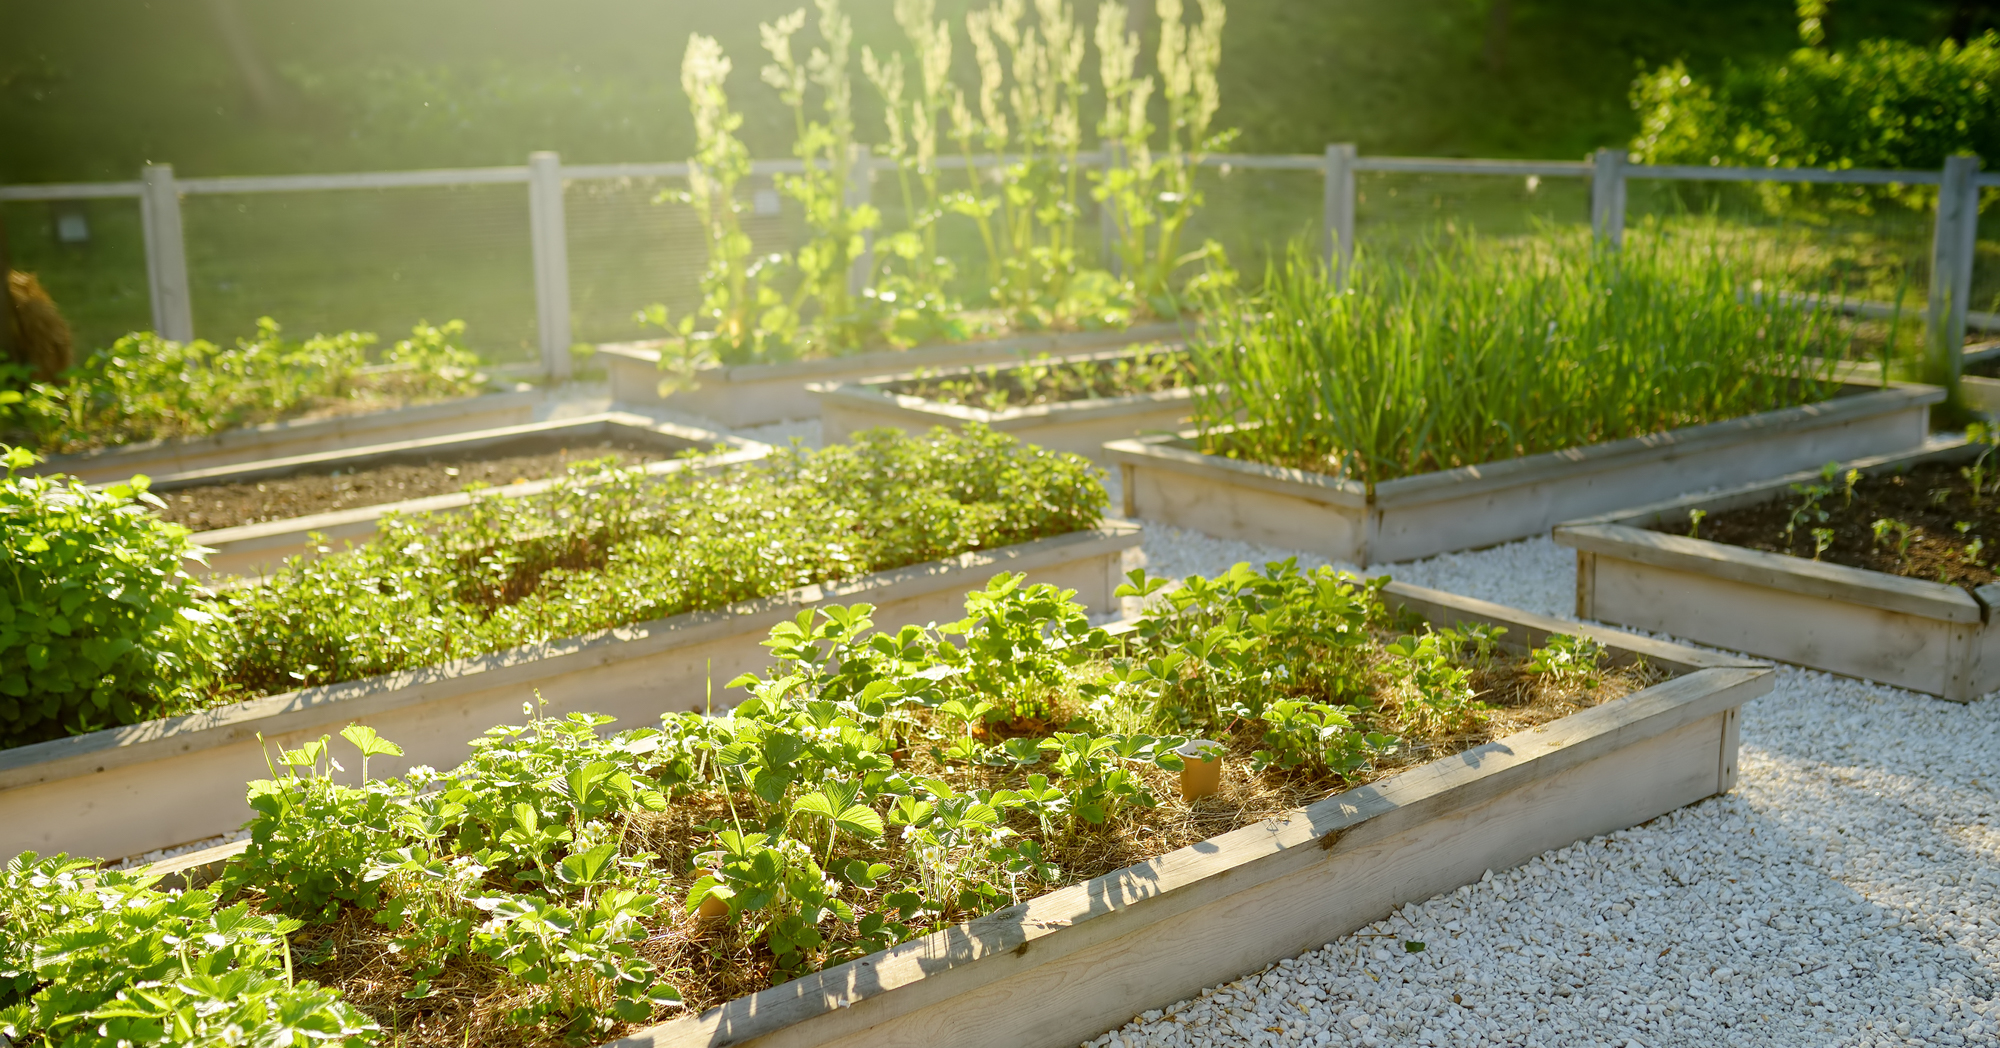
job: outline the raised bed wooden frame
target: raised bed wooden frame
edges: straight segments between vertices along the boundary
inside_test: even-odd
[[[1577,550],[1577,616],[1659,632],[1736,651],[1907,688],[1957,701],[1968,701],[2000,687],[2000,627],[1993,612],[2000,607],[2000,585],[1988,584],[1969,593],[1958,586],[1739,547],[1650,529],[1657,525],[1684,531],[1692,509],[1716,513],[1792,496],[1792,484],[1820,482],[1819,470],[1809,470],[1720,492],[1686,496],[1563,524],[1553,531],[1556,543]],[[1896,471],[1924,461],[1970,461],[1980,450],[1961,441],[1939,442],[1914,452],[1848,461],[1841,466],[1873,474]]]
[[[548,415],[558,404],[554,397],[541,389],[494,393],[393,410],[317,419],[276,422],[199,437],[177,438],[116,446],[78,454],[54,456],[35,468],[42,474],[67,473],[91,483],[121,482],[136,474],[163,475],[240,463],[525,423]]]
[[[840,383],[815,383],[808,386],[819,398],[823,439],[828,443],[843,441],[858,430],[886,426],[921,434],[937,426],[958,429],[975,422],[1046,448],[1083,455],[1104,463],[1106,441],[1179,430],[1186,423],[1196,390],[1191,386],[1146,393],[1004,408],[996,411],[893,392],[885,386],[918,378],[916,371]],[[1137,351],[1126,349],[1060,357],[1042,363],[1056,364],[1119,359]],[[925,377],[953,378],[984,370],[983,365],[941,369]],[[1028,366],[1028,362],[1004,365],[1002,372]]]
[[[512,426],[224,466],[155,478],[151,489],[164,492],[209,484],[236,483],[332,468],[357,468],[532,442],[625,439],[671,451],[710,449],[720,453],[699,459],[663,459],[643,467],[652,476],[694,469],[712,469],[754,461],[770,453],[768,445],[627,413],[613,412],[568,419]],[[205,564],[190,564],[188,569],[199,577],[266,575],[289,556],[311,554],[322,545],[311,536],[322,536],[328,549],[346,549],[374,538],[381,517],[387,513],[458,512],[482,498],[516,498],[545,492],[557,482],[554,478],[492,488],[479,493],[457,492],[200,532],[194,540],[213,550]]]
[[[1182,329],[1178,324],[1148,324],[1117,331],[1046,334],[869,353],[780,364],[719,366],[698,370],[691,387],[662,398],[658,391],[663,376],[659,369],[661,340],[601,344],[597,350],[607,369],[614,403],[661,406],[705,418],[731,429],[819,417],[819,401],[808,385],[816,383],[837,384],[914,369],[1009,363],[1048,353],[1056,354],[1181,337]]]
[[[615,1048],[918,1048],[1069,1048],[1150,1010],[1319,946],[1413,903],[1578,840],[1634,825],[1734,786],[1740,705],[1771,688],[1771,667],[1597,627],[1578,625],[1430,590],[1391,583],[1386,595],[1438,625],[1477,622],[1506,626],[1509,641],[1540,644],[1550,632],[1580,633],[1601,640],[1619,660],[1641,657],[1681,675],[1621,699],[1343,793],[1304,808],[910,942],[623,1038]]]
[[[873,603],[876,623],[886,628],[962,618],[964,595],[1002,571],[1024,571],[1030,580],[1074,588],[1079,601],[1100,614],[1121,606],[1113,594],[1141,537],[1137,525],[1109,520],[1096,529],[879,573],[842,583],[807,587],[771,597],[508,650],[444,665],[275,695],[191,714],[0,751],[0,856],[28,849],[108,856],[133,855],[226,833],[249,818],[242,785],[267,773],[260,733],[269,746],[294,746],[351,722],[367,723],[404,748],[407,766],[453,767],[469,753],[468,742],[494,724],[519,722],[523,703],[540,694],[552,714],[578,710],[611,714],[626,728],[651,724],[665,710],[725,707],[737,697],[721,687],[740,673],[762,670],[771,660],[763,642],[772,626],[820,603]]]
[[[1355,480],[1202,454],[1194,449],[1195,433],[1114,441],[1104,447],[1121,471],[1125,517],[1156,521],[1221,537],[1312,551],[1362,567],[1481,547],[1544,533],[1558,522],[1648,501],[1666,494],[1724,487],[1815,466],[1823,462],[1921,447],[1926,436],[1929,407],[1946,396],[1936,387],[1897,383],[1888,388],[1850,386],[1848,394],[1828,401],[1635,438],[1386,481],[1369,490]]]

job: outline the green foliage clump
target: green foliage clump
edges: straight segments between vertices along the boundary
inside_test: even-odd
[[[1220,101],[1218,73],[1226,12],[1223,0],[1197,0],[1198,17],[1180,0],[1158,0],[1152,72],[1121,2],[1099,4],[1094,33],[1069,4],[1000,2],[966,11],[962,38],[932,0],[897,0],[892,9],[908,48],[879,41],[855,50],[855,27],[838,0],[815,0],[817,40],[805,52],[806,8],[760,25],[760,40],[770,59],[760,73],[792,118],[792,150],[803,170],[778,176],[775,185],[797,208],[810,237],[795,251],[757,256],[741,222],[736,187],[751,171],[739,133],[743,120],[724,89],[733,65],[715,38],[692,33],[681,66],[697,139],[688,193],[661,195],[695,207],[710,247],[699,314],[672,320],[664,304],[647,307],[635,319],[669,331],[660,366],[674,385],[704,365],[771,361],[966,338],[982,329],[1120,328],[1142,315],[1178,316],[1194,288],[1222,280],[1228,268],[1215,241],[1187,251],[1192,219],[1204,200],[1193,175],[1203,155],[1226,146],[1233,134],[1210,132]],[[894,164],[902,223],[894,229],[881,209],[855,192],[855,148],[863,138],[855,114],[855,67],[879,98],[882,123],[873,154]],[[1093,199],[1117,233],[1108,258],[1092,259],[1083,222]],[[1119,158],[1114,169],[1086,173],[1086,124],[1099,112],[1098,145]],[[977,241],[982,259],[961,269],[940,247],[951,236]],[[1092,42],[1096,45],[1102,96],[1095,100],[1084,67]],[[970,65],[977,82],[959,83],[953,70]],[[1190,278],[1183,272],[1205,260],[1205,271]]]
[[[480,500],[461,514],[385,518],[373,543],[342,557],[294,561],[265,585],[233,591],[227,601],[238,632],[224,688],[254,694],[349,680],[731,603],[791,589],[1094,527],[1106,498],[1090,464],[981,429],[961,433],[939,429],[926,439],[882,429],[825,450],[783,449],[755,467],[715,475],[693,470],[662,476],[609,468],[578,470],[541,497]]]
[[[651,729],[604,739],[594,733],[609,717],[573,714],[566,720],[537,718],[525,727],[495,727],[473,743],[473,757],[442,777],[427,767],[382,780],[367,779],[367,760],[402,755],[401,749],[362,725],[349,725],[341,735],[361,752],[364,779],[358,788],[337,784],[327,737],[280,753],[270,778],[249,784],[251,844],[226,869],[218,887],[225,895],[256,894],[264,906],[299,919],[322,923],[356,908],[385,929],[396,965],[414,976],[413,999],[433,996],[431,981],[451,966],[461,987],[469,976],[512,1003],[505,1020],[515,1026],[548,1026],[574,1043],[607,1032],[615,1021],[639,1022],[678,1004],[679,994],[639,949],[659,915],[667,874],[652,867],[653,853],[622,848],[628,813],[662,811],[667,802],[640,769],[660,733]]]
[[[1807,304],[1757,292],[1745,267],[1712,239],[1655,226],[1633,231],[1622,251],[1606,252],[1582,233],[1555,233],[1518,243],[1463,235],[1437,238],[1409,256],[1357,254],[1346,289],[1299,243],[1246,302],[1213,299],[1209,324],[1190,339],[1203,451],[1355,478],[1365,483],[1625,438],[1822,400],[1837,392],[1832,363],[1844,351],[1834,317]]]
[[[94,1045],[321,1044],[355,1048],[372,1043],[378,1025],[342,1000],[338,992],[293,978],[288,935],[302,926],[296,921],[252,912],[245,902],[223,907],[213,891],[165,892],[156,889],[160,876],[95,870],[91,862],[25,852],[0,869],[0,1039],[66,1048]]]
[[[459,345],[465,325],[456,319],[438,327],[421,323],[370,366],[367,352],[377,339],[373,334],[351,331],[290,342],[272,318],[260,318],[256,335],[225,348],[203,340],[181,343],[145,331],[126,335],[53,381],[0,391],[0,426],[49,453],[208,433],[290,417],[343,400],[395,402],[471,395],[486,386],[477,355]]]
[[[8,470],[0,490],[0,670],[0,748],[147,719],[187,708],[216,676],[224,652],[217,609],[182,568],[181,560],[202,554],[185,527],[159,520],[147,507],[161,502],[147,491],[147,477],[97,490],[70,478],[22,475],[37,460],[29,450],[0,445],[0,462]]]
[[[293,981],[285,935],[304,930],[306,974],[329,963],[328,935],[340,935],[335,979],[401,986],[418,1007],[393,1013],[463,1027],[469,1040],[501,1028],[537,1043],[581,1043],[884,948],[1133,860],[1123,843],[1142,836],[1149,856],[1174,835],[1156,816],[1189,731],[1233,741],[1222,748],[1287,799],[1353,782],[1478,720],[1469,674],[1491,668],[1496,630],[1471,628],[1397,637],[1380,593],[1384,584],[1284,561],[1170,585],[1135,571],[1122,594],[1148,598],[1153,610],[1119,633],[1091,626],[1074,593],[1005,573],[967,596],[961,621],[876,631],[868,604],[811,608],[771,629],[772,668],[731,682],[749,694],[728,714],[668,713],[657,726],[599,735],[611,718],[579,713],[489,729],[458,768],[370,776],[402,749],[359,723],[340,732],[360,755],[355,786],[339,782],[329,736],[277,754],[269,777],[249,784],[250,840],[211,892],[151,892],[152,879],[22,856],[0,882],[0,1030],[64,1040],[97,1024],[240,1015],[247,1030],[281,1022],[348,1045],[381,1034],[312,982]],[[1558,636],[1531,657],[1531,674],[1593,673],[1600,648]],[[125,1025],[142,1042],[153,1028]]]
[[[1713,83],[1694,78],[1678,61],[1641,75],[1632,88],[1632,104],[1641,117],[1641,129],[1631,145],[1635,156],[1649,163],[1937,170],[1948,155],[1967,152],[2000,157],[2000,36],[1990,32],[1961,44],[1948,39],[1932,47],[1891,39],[1864,40],[1849,51],[1804,46],[1781,61],[1729,66]],[[1866,212],[1884,194],[1906,205],[1927,207],[1936,190],[1919,187],[1807,187],[1763,183],[1758,190],[1774,208],[1799,200],[1841,204]]]

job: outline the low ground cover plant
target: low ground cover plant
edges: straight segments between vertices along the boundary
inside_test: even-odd
[[[1440,234],[1413,255],[1357,255],[1346,290],[1301,244],[1268,270],[1261,290],[1231,308],[1215,298],[1207,325],[1190,337],[1201,451],[1357,479],[1369,486],[1398,477],[1603,442],[1825,399],[1840,390],[1832,371],[1845,337],[1832,314],[1764,293],[1715,241],[1653,226],[1613,253],[1595,246],[1586,233],[1553,231],[1525,241],[1496,241],[1469,234]]]
[[[0,376],[0,436],[51,454],[171,437],[192,436],[319,412],[346,412],[475,394],[488,384],[478,355],[460,345],[465,323],[456,320],[436,326],[423,323],[369,361],[376,335],[352,331],[291,341],[268,316],[259,320],[257,333],[226,348],[203,340],[181,343],[147,332],[135,332],[96,352],[52,381],[31,383]]]
[[[216,626],[220,609],[182,568],[183,560],[202,554],[186,528],[155,518],[148,504],[157,505],[144,477],[98,490],[65,476],[49,477],[22,474],[36,459],[27,449],[0,446],[0,463],[7,471],[0,483],[0,612],[0,748],[147,719],[196,701],[202,680],[219,673],[225,644]]]
[[[318,1020],[380,1043],[419,1045],[584,1043],[732,998],[1226,831],[1341,789],[1627,693],[1660,677],[1642,664],[1606,666],[1601,648],[1568,636],[1526,655],[1500,648],[1503,630],[1408,631],[1382,604],[1382,584],[1284,562],[1188,580],[1179,589],[1135,571],[1125,594],[1150,598],[1151,612],[1118,632],[1092,627],[1071,593],[1006,574],[967,596],[963,621],[877,632],[866,604],[813,609],[771,631],[774,668],[733,682],[748,693],[727,715],[668,714],[660,725],[601,736],[602,719],[579,713],[490,729],[459,768],[368,779],[400,752],[364,726],[275,756],[271,778],[250,784],[250,844],[210,892],[178,896],[189,920],[254,921],[290,932],[290,994],[309,996]],[[31,955],[0,1019],[32,1037],[51,1020],[44,996],[78,980],[62,948],[83,917],[33,904],[56,893],[47,883],[22,890],[28,925],[1,931],[0,977]],[[1189,803],[1175,794],[1176,748],[1195,735],[1220,744],[1227,769],[1221,794]],[[340,773],[330,743],[358,766],[360,785]],[[258,954],[236,964],[253,978],[274,968]],[[188,947],[208,958],[226,937]]]
[[[53,701],[67,713],[49,720],[26,707],[0,722],[1,737],[28,742],[54,731],[108,726],[301,687],[341,682],[687,612],[954,555],[1088,529],[1099,521],[1106,496],[1090,463],[977,428],[918,437],[881,429],[826,450],[786,449],[757,464],[720,473],[690,471],[652,476],[603,461],[576,465],[551,491],[531,497],[481,499],[459,514],[385,516],[374,541],[347,554],[292,561],[262,585],[232,589],[210,602],[178,575],[179,560],[193,552],[185,529],[152,518],[142,485],[96,492],[36,477],[8,481],[29,509],[18,512],[24,541],[41,534],[64,554],[28,553],[43,575],[18,577],[17,622],[0,624],[0,644],[19,645],[30,667],[60,658],[64,670],[0,677],[0,701],[14,701],[6,689],[53,688],[68,696],[58,701],[29,690],[37,711]],[[120,634],[97,621],[62,617],[101,605],[148,622],[146,647],[119,647]],[[67,505],[85,497],[97,526],[145,536],[147,544],[91,542]],[[108,659],[161,661],[158,673],[125,672]]]
[[[1187,384],[1191,372],[1184,353],[1151,345],[1113,355],[1060,359],[1044,354],[1023,363],[932,371],[920,368],[908,379],[885,383],[880,387],[891,392],[992,411],[1010,408],[1092,399],[1130,396],[1182,387]]]
[[[1985,453],[1968,464],[1933,462],[1913,464],[1904,470],[1868,476],[1828,463],[1818,483],[1794,485],[1788,497],[1759,505],[1701,515],[1684,529],[1658,527],[1729,544],[1954,585],[1971,589],[2000,579],[2000,477],[1991,442],[1984,445]],[[1989,440],[1981,427],[1978,436]]]

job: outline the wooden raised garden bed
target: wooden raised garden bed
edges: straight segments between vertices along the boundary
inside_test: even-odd
[[[731,429],[819,417],[819,401],[808,385],[816,383],[838,384],[910,369],[1011,363],[1045,353],[1061,353],[1179,337],[1180,327],[1174,324],[1153,324],[1112,331],[1036,335],[774,364],[719,366],[698,370],[690,388],[661,397],[660,341],[603,344],[597,348],[609,374],[614,403],[664,406],[698,415]]]
[[[1078,368],[1178,353],[1172,350],[1120,350],[1009,365],[1003,368],[973,366],[945,369],[934,373],[912,372],[840,383],[816,383],[809,386],[819,398],[824,441],[842,441],[855,431],[887,425],[920,434],[940,425],[958,428],[973,421],[1041,446],[1104,461],[1103,445],[1110,440],[1178,430],[1187,422],[1195,389],[1186,386],[1115,396],[1080,395],[1075,399],[989,408],[912,392],[913,388],[964,380],[1007,381],[1029,368]]]
[[[1000,1048],[1067,1048],[1152,1009],[1337,938],[1396,910],[1578,840],[1634,825],[1734,787],[1741,705],[1772,687],[1771,667],[1594,626],[1576,624],[1393,582],[1382,596],[1437,627],[1502,626],[1508,648],[1538,647],[1560,632],[1600,642],[1614,667],[1642,663],[1669,676],[1649,687],[1247,826],[860,958],[625,1036],[619,1048],[712,1048],[717,1045],[813,1048],[942,1044]],[[158,863],[149,869],[181,883],[202,883],[246,845],[236,843]]]
[[[1600,640],[1620,661],[1640,657],[1679,676],[1625,697],[1328,798],[1305,808],[995,912],[955,927],[615,1041],[622,1048],[945,1045],[979,1048],[1066,1048],[1215,984],[1318,946],[1413,903],[1578,840],[1634,825],[1732,787],[1735,782],[1739,707],[1772,686],[1770,667],[1596,627],[1582,626],[1429,590],[1392,583],[1384,596],[1440,626],[1471,622],[1506,626],[1509,640],[1538,644],[1554,631]]]
[[[489,394],[400,409],[318,419],[277,422],[199,437],[179,438],[111,447],[78,454],[54,456],[35,467],[38,474],[68,473],[92,483],[120,482],[140,473],[158,476],[281,457],[311,454],[355,446],[373,445],[524,423],[541,417],[553,400],[549,394],[538,389]]]
[[[1236,539],[1312,551],[1363,567],[1486,546],[1543,533],[1556,523],[1677,493],[1729,486],[1838,460],[1919,447],[1925,439],[1929,406],[1944,399],[1943,389],[1900,383],[1887,389],[1853,386],[1829,401],[1635,438],[1385,481],[1370,490],[1354,480],[1200,453],[1195,432],[1110,442],[1105,451],[1121,467],[1125,515]]]
[[[539,692],[553,714],[581,709],[616,716],[620,727],[647,727],[667,710],[700,709],[734,677],[769,664],[763,641],[773,626],[816,604],[866,601],[875,605],[874,620],[885,628],[953,619],[962,613],[963,594],[1003,571],[1026,572],[1030,580],[1076,589],[1077,600],[1099,613],[1119,606],[1112,594],[1141,535],[1136,525],[1109,520],[1096,529],[864,576],[854,580],[522,647],[444,665],[259,698],[210,710],[0,751],[0,855],[28,849],[114,856],[131,855],[225,833],[249,817],[242,784],[265,773],[264,741],[292,747],[350,722],[363,722],[403,745],[410,764],[452,767],[468,754],[468,741],[493,724],[519,720],[523,703]]]
[[[572,450],[577,461],[603,452],[590,449],[612,445],[631,457],[652,459],[644,467],[649,474],[667,474],[689,468],[714,468],[752,461],[768,453],[766,445],[626,413],[606,413],[579,418],[526,424],[216,467],[153,478],[151,489],[169,503],[169,513],[188,513],[206,497],[256,501],[254,490],[290,479],[308,478],[297,486],[318,490],[330,486],[329,474],[346,476],[350,485],[374,471],[434,473],[444,492],[206,530],[197,527],[197,542],[214,550],[206,565],[190,564],[190,571],[207,577],[265,574],[290,556],[311,553],[323,544],[311,538],[319,534],[328,548],[339,549],[364,544],[376,535],[378,521],[387,513],[454,512],[482,497],[520,497],[547,491],[562,474],[557,452]],[[533,479],[482,473],[477,464],[495,462],[503,465],[532,458],[540,472]],[[494,486],[482,495],[456,489],[473,480],[486,480]],[[695,449],[722,453],[696,461],[674,457]]]
[[[1577,615],[1644,629],[1805,666],[1903,687],[1962,702],[2000,688],[2000,629],[1993,622],[2000,584],[1959,585],[1690,537],[1687,531],[1712,532],[1716,518],[1736,510],[1801,503],[1810,485],[1835,489],[1819,501],[1830,515],[1842,512],[1841,485],[1849,468],[1865,477],[1889,479],[1926,464],[1942,464],[1950,474],[1976,460],[1982,448],[1954,440],[1917,451],[1845,462],[1830,482],[1820,470],[1805,471],[1720,492],[1686,496],[1564,524],[1554,530],[1557,543],[1577,550]],[[1801,517],[1801,536],[1819,522],[1816,507]],[[1884,555],[1897,541],[1893,529],[1884,529]],[[1968,511],[1968,525],[1988,523]]]

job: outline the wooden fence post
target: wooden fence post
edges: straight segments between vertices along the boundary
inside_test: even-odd
[[[1593,236],[1597,241],[1615,250],[1621,247],[1626,215],[1626,155],[1622,149],[1600,149],[1595,152],[1590,194],[1591,217]]]
[[[189,282],[179,195],[172,166],[168,164],[148,164],[142,171],[141,214],[153,326],[156,333],[168,339],[187,343],[194,338]]]
[[[1925,381],[1946,387],[1956,394],[1961,367],[1976,244],[1979,196],[1977,177],[1981,159],[1975,155],[1956,155],[1946,158],[1937,201],[1927,313],[1927,345],[1924,373]]]
[[[569,349],[572,338],[570,296],[561,163],[558,152],[537,151],[529,156],[529,194],[531,237],[539,349],[546,377],[555,382],[567,382],[571,372]]]
[[[1355,171],[1356,145],[1349,143],[1326,145],[1323,195],[1322,256],[1335,277],[1336,287],[1345,288],[1354,255],[1357,193]]]

